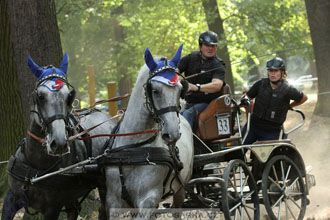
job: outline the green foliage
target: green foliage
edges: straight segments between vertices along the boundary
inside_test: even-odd
[[[306,59],[310,59],[312,55],[312,49],[304,2],[299,0],[282,1],[264,0],[236,0],[234,1],[221,1],[220,6],[220,12],[225,21],[224,23],[228,45],[232,61],[238,65],[233,65],[234,71],[246,79],[246,74],[252,66],[247,65],[248,57],[252,57],[257,65],[262,64],[261,68],[265,71],[264,64],[266,60],[275,55],[284,57],[285,58],[294,55],[300,55]]]
[[[180,1],[170,0],[166,1],[144,0],[102,0],[98,1],[84,0],[57,0],[56,2],[63,46],[64,50],[68,52],[70,60],[69,79],[79,90],[80,99],[87,100],[88,96],[87,71],[87,65],[93,65],[96,79],[97,98],[104,98],[99,91],[106,91],[106,82],[113,81],[118,82],[121,77],[130,76],[134,82],[138,71],[144,63],[143,58],[144,51],[148,46],[153,55],[161,55],[171,58],[178,46],[184,44],[183,56],[194,50],[198,50],[197,40],[200,33],[207,29],[207,25],[201,1],[192,0]],[[263,67],[265,60],[276,54],[286,57],[293,55],[300,55],[308,59],[312,56],[311,43],[305,9],[304,2],[299,0],[278,1],[268,0],[238,0],[230,1],[218,0],[221,16],[224,21],[224,27],[227,40],[220,43],[226,43],[229,49],[236,85],[242,85],[247,78],[247,73],[253,66],[247,64],[248,58],[252,58],[255,64]],[[125,38],[120,42],[116,41],[118,23],[123,28]],[[127,72],[120,72],[119,64],[124,64]]]

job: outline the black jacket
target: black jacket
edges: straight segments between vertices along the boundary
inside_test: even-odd
[[[209,72],[187,80],[188,81],[193,84],[206,84],[211,82],[213,78],[219,79],[224,82],[225,76],[225,64],[221,59],[216,56],[212,58],[206,60],[202,60],[200,52],[196,51],[186,56],[181,59],[178,66],[180,73],[184,72],[186,77],[198,73],[202,71],[206,71],[213,70]],[[219,96],[221,92],[211,93],[197,92],[193,92],[188,95],[185,98],[188,103],[201,103],[203,102],[208,103]]]

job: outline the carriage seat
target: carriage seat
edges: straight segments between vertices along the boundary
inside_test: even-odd
[[[232,111],[231,100],[230,96],[231,92],[230,86],[226,84],[222,87],[221,91],[221,95],[217,98],[211,101],[205,110],[198,115],[197,122],[196,134],[203,140],[213,140],[222,138],[226,138],[230,137],[233,132],[232,129],[232,117],[231,113]]]

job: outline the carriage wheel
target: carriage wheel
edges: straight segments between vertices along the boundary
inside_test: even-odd
[[[224,215],[226,220],[237,219],[259,219],[260,215],[259,202],[257,186],[253,176],[251,172],[245,163],[241,160],[236,159],[229,162],[225,170],[223,177],[225,182],[222,188],[222,207]]]
[[[302,220],[305,214],[307,204],[306,187],[300,171],[297,166],[292,160],[287,157],[283,155],[279,155],[272,158],[266,165],[263,173],[262,182],[262,192],[264,204],[266,209],[269,216],[272,220],[289,219],[295,219]]]

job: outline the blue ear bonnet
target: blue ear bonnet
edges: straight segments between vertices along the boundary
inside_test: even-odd
[[[57,75],[60,78],[64,78],[65,80],[66,76],[66,73],[65,73],[58,68],[57,68],[50,66],[48,67],[45,68],[47,69],[44,69],[38,78],[38,81],[40,81],[40,80],[49,76],[53,74]]]
[[[150,72],[153,76],[154,71],[161,70],[164,66],[164,70],[167,69],[171,69],[175,70],[176,69],[178,64],[181,57],[182,50],[183,44],[178,48],[178,49],[176,53],[172,59],[167,61],[168,60],[163,60],[156,62],[153,57],[149,49],[147,48],[145,51],[145,61],[150,70]],[[171,71],[169,70],[168,70],[169,72]],[[165,68],[166,67],[168,68]]]
[[[40,67],[32,60],[30,56],[29,55],[27,63],[30,69],[38,79],[38,81],[42,81],[43,79],[50,78],[60,78],[65,80],[68,67],[68,56],[66,52],[62,60],[62,62],[60,67],[56,68],[52,66],[49,66],[45,68]]]

